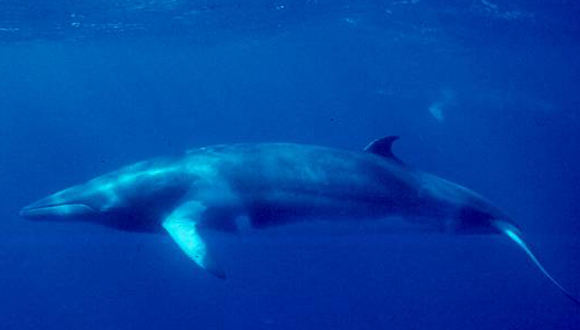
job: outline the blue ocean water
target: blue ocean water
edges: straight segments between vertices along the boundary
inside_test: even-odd
[[[135,161],[215,143],[289,141],[358,150],[377,137],[396,134],[402,137],[394,149],[405,162],[462,184],[492,199],[521,226],[548,269],[575,294],[580,295],[580,168],[580,5],[574,1],[428,0],[250,0],[4,1],[0,1],[0,187],[4,187],[0,206],[0,329],[490,329],[580,329],[580,311],[557,291],[510,241],[500,236],[453,236],[437,234],[410,234],[262,239],[219,238],[222,248],[217,252],[228,271],[229,279],[221,282],[199,270],[164,236],[120,232],[90,224],[26,222],[18,217],[19,208],[38,198]]]

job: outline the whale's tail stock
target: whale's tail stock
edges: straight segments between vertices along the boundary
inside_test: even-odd
[[[580,307],[580,300],[574,295],[562,286],[544,267],[540,262],[536,256],[532,251],[529,245],[523,240],[521,232],[516,226],[511,223],[507,221],[499,220],[494,220],[492,223],[493,227],[516,243],[527,255],[529,258],[543,274],[546,278],[552,282],[558,289],[578,307]]]

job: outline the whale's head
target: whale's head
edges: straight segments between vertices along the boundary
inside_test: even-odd
[[[33,220],[60,221],[83,220],[90,217],[93,217],[99,214],[104,200],[104,196],[93,189],[88,189],[83,185],[79,185],[64,190],[48,196],[26,206],[19,212],[23,218]]]
[[[19,214],[25,219],[47,221],[87,221],[104,225],[118,229],[132,231],[151,231],[167,211],[173,208],[189,189],[188,183],[179,175],[167,171],[146,169],[134,166],[99,177],[85,183],[71,187],[41,199],[23,208]]]

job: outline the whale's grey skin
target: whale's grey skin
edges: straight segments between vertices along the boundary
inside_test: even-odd
[[[167,231],[187,255],[202,268],[219,277],[226,275],[213,259],[205,243],[205,228],[235,232],[239,224],[237,219],[244,217],[251,228],[262,229],[306,221],[325,220],[326,224],[345,222],[364,224],[398,215],[415,227],[455,233],[504,233],[521,247],[548,278],[566,295],[577,302],[574,297],[562,288],[544,269],[521,238],[520,231],[512,221],[488,200],[466,188],[436,176],[415,169],[405,164],[392,154],[391,145],[398,137],[386,137],[372,142],[363,153],[317,146],[282,143],[219,145],[191,150],[180,156],[155,159],[134,164],[49,196],[22,209],[21,214],[25,218],[51,220],[88,220],[126,231],[159,232]]]

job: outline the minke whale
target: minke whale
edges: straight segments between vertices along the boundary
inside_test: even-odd
[[[167,233],[191,260],[201,268],[220,278],[226,278],[225,273],[213,256],[206,239],[211,230],[234,232],[249,228],[253,230],[317,221],[331,227],[346,223],[372,226],[381,221],[386,222],[395,217],[417,228],[456,234],[503,234],[521,248],[547,279],[576,304],[580,306],[580,301],[547,272],[523,239],[519,227],[505,214],[488,200],[473,191],[434,175],[418,170],[402,161],[393,154],[392,145],[399,137],[389,136],[372,141],[363,151],[350,151],[318,146],[283,143],[269,143],[218,145],[190,150],[179,156],[149,160],[134,164],[56,193],[24,207],[21,211],[21,216],[28,219],[73,221],[84,220],[126,231]]]

